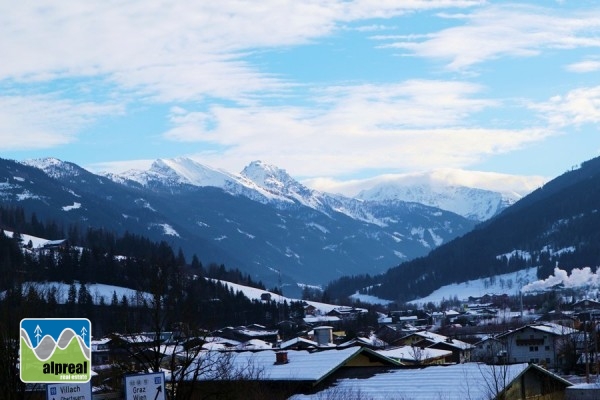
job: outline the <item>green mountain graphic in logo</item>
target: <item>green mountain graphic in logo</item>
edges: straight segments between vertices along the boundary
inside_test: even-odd
[[[82,319],[86,322],[78,335],[71,326],[80,326],[72,323],[74,320],[80,322],[80,319],[46,319],[21,321],[20,338],[20,374],[22,382],[42,383],[71,382],[75,383],[88,382],[91,376],[91,350],[84,337],[89,335],[90,327],[89,319]],[[50,333],[42,336],[45,327]],[[30,335],[33,331],[33,342]]]

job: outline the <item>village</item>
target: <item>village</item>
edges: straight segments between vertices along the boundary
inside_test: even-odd
[[[528,310],[511,311],[498,308],[499,298],[491,296],[470,299],[458,309],[439,312],[416,310],[393,311],[379,316],[376,327],[348,339],[344,329],[368,311],[358,307],[337,306],[325,312],[305,301],[305,315],[299,323],[300,334],[282,338],[283,329],[256,324],[227,327],[193,336],[182,326],[150,332],[114,333],[92,340],[93,399],[123,399],[123,375],[148,372],[164,372],[167,391],[172,399],[254,399],[420,399],[591,399],[600,397],[597,320],[600,316],[600,302],[588,299],[575,302],[561,310],[541,314]]]

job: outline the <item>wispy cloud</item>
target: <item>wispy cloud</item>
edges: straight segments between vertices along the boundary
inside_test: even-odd
[[[550,126],[557,128],[563,128],[569,126],[580,126],[584,124],[595,124],[600,123],[600,86],[573,89],[564,95],[557,95],[545,102],[540,103],[530,104],[530,108],[540,113],[548,122]]]
[[[209,163],[218,159],[219,163],[233,170],[241,169],[240,160],[260,159],[284,166],[296,175],[305,176],[324,174],[340,175],[363,170],[383,168],[402,169],[430,169],[440,165],[459,167],[467,166],[486,156],[503,153],[542,139],[551,133],[541,129],[497,129],[469,126],[468,122],[471,115],[497,105],[495,101],[477,97],[480,87],[469,83],[436,81],[409,81],[392,86],[365,85],[328,88],[318,92],[316,107],[257,107],[237,108],[213,106],[208,113],[175,109],[172,115],[173,128],[164,134],[171,140],[215,143],[227,149],[221,155],[202,154],[202,160]]]
[[[566,66],[566,69],[571,72],[580,73],[586,73],[600,71],[600,60],[585,60],[579,62],[570,64]]]
[[[367,1],[262,1],[251,6],[242,2],[225,0],[216,2],[176,1],[125,1],[80,1],[4,3],[0,5],[0,37],[12,38],[2,43],[2,62],[0,66],[0,79],[14,79],[36,81],[68,76],[96,77],[115,82],[129,90],[133,89],[155,96],[162,101],[197,99],[206,96],[235,99],[257,91],[276,90],[287,84],[282,78],[269,75],[243,59],[251,51],[304,44],[330,34],[342,23],[378,17],[387,18],[413,10],[450,6],[455,7],[472,6],[476,1],[415,1],[395,4]]]
[[[434,187],[448,185],[464,186],[501,192],[512,192],[522,195],[529,193],[547,182],[548,178],[539,176],[520,176],[498,173],[445,168],[430,171],[395,174],[385,174],[365,179],[339,180],[325,177],[306,179],[303,183],[312,188],[329,193],[338,193],[350,196],[355,196],[362,190],[369,189],[382,184],[391,184],[403,186],[419,185],[427,182]]]
[[[453,15],[453,19],[464,19],[465,24],[433,32],[423,38],[416,37],[412,39],[395,41],[387,44],[388,47],[402,48],[417,56],[442,60],[447,63],[447,67],[452,70],[461,70],[483,62],[505,56],[518,57],[528,57],[538,55],[545,49],[571,49],[581,47],[600,48],[600,38],[598,34],[600,27],[600,11],[594,11],[583,14],[560,15],[558,12],[539,7],[509,5],[480,8],[470,14]]]
[[[92,103],[80,103],[44,95],[34,95],[30,96],[0,96],[0,150],[41,149],[69,143],[76,140],[76,135],[82,129],[92,123],[101,116],[118,114],[123,111],[120,105],[100,105]]]

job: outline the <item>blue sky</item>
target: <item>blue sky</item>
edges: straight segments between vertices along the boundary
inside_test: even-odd
[[[292,1],[76,1],[65,1],[7,2],[0,4],[0,157],[19,160],[49,156],[76,163],[95,172],[148,167],[152,160],[182,156],[235,173],[255,159],[276,165],[313,187],[322,190],[347,192],[384,174],[404,174],[447,168],[459,170],[493,172],[527,178],[534,186],[600,154],[600,5],[591,1],[543,1],[521,2],[457,0],[350,1],[344,0]]]

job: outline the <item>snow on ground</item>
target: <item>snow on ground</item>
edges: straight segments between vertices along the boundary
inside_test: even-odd
[[[425,297],[411,301],[414,304],[424,304],[429,302],[438,303],[445,299],[451,299],[455,296],[460,300],[466,300],[469,296],[480,297],[486,294],[496,294],[500,293],[513,294],[519,293],[522,287],[537,280],[536,272],[537,268],[533,267],[511,273],[500,275],[490,278],[486,278],[459,283],[450,284],[442,287]]]
[[[224,281],[219,281],[223,284],[233,289],[234,292],[240,291],[251,300],[261,300],[261,295],[267,293],[271,295],[271,301],[282,302],[287,301],[288,303],[293,302],[304,301],[308,304],[313,306],[317,309],[318,313],[324,314],[329,312],[332,310],[340,307],[339,305],[335,305],[305,300],[290,298],[273,293],[266,290],[258,289]]]
[[[353,300],[356,300],[366,304],[378,304],[385,305],[391,303],[392,303],[392,301],[379,298],[375,296],[363,294],[357,292],[349,297]]]
[[[116,294],[119,303],[124,295],[127,298],[128,304],[133,305],[142,304],[144,297],[148,303],[153,298],[150,293],[141,292],[131,289],[112,285],[93,283],[85,284],[85,286],[92,297],[93,304],[100,304],[103,298],[104,303],[108,305],[111,304],[113,293]],[[25,296],[31,286],[39,293],[45,296],[52,288],[56,288],[56,299],[59,304],[65,304],[67,301],[70,284],[59,282],[25,282],[23,285],[23,293]],[[75,287],[79,292],[80,284],[75,281]]]
[[[75,209],[81,208],[81,203],[77,202],[72,203],[74,204],[68,206],[64,206],[62,207],[63,211],[69,211]]]
[[[21,234],[21,238],[23,239],[23,243],[26,244],[31,240],[33,248],[37,248],[41,247],[49,241],[48,239],[44,239],[29,235],[25,234]],[[13,232],[11,231],[4,230],[4,232],[7,237],[11,237],[13,236]]]
[[[452,299],[456,296],[459,300],[466,300],[469,296],[480,297],[486,294],[497,294],[501,293],[518,294],[521,288],[537,280],[536,272],[537,268],[533,267],[512,273],[505,274],[490,278],[486,278],[443,286],[424,298],[417,299],[410,302],[414,304],[439,303],[443,300],[447,300]],[[357,300],[367,304],[378,304],[385,305],[393,302],[392,300],[382,299],[374,296],[357,293],[350,296],[351,299]]]

